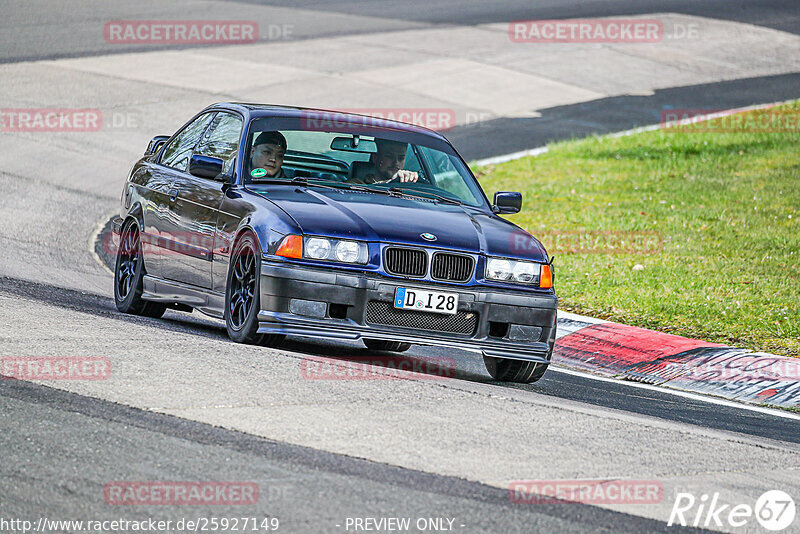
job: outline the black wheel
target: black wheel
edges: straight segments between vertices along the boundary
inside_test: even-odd
[[[527,384],[535,382],[543,376],[550,364],[529,362],[488,356],[484,356],[484,360],[485,366],[490,375],[496,380],[507,382],[523,383]]]
[[[367,339],[363,339],[365,346],[370,349],[376,351],[405,352],[411,347],[411,343],[395,342],[385,340]]]
[[[260,309],[260,273],[261,263],[260,252],[255,238],[249,231],[239,239],[231,257],[227,283],[225,317],[228,335],[235,342],[268,346],[275,346],[281,342],[285,336],[278,334],[258,334],[258,313]]]
[[[131,221],[125,225],[121,234],[115,267],[114,285],[115,303],[118,310],[124,313],[140,315],[155,318],[160,318],[166,310],[166,305],[157,302],[147,301],[141,298],[143,290],[143,279],[145,271],[139,228],[136,222]]]

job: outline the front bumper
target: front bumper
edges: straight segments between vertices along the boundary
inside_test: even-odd
[[[275,263],[263,258],[261,272],[261,310],[259,314],[259,333],[277,333],[316,338],[355,340],[365,338],[477,350],[488,356],[546,363],[551,357],[556,327],[557,299],[554,295],[541,295],[518,291],[497,290],[484,287],[469,287],[401,280],[394,281],[383,277],[352,273],[338,273],[333,271]],[[442,331],[450,327],[437,327],[448,320],[435,314],[399,310],[393,311],[394,289],[399,286],[459,293],[458,317],[463,320],[458,331]],[[408,314],[420,314],[422,321],[436,329],[418,328],[396,324],[382,324],[398,320],[408,324]],[[382,309],[382,318],[376,320],[376,308]],[[463,324],[474,325],[469,333],[464,330]]]

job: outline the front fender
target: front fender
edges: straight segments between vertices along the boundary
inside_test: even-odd
[[[214,291],[224,294],[230,256],[238,238],[246,231],[251,231],[255,236],[262,253],[274,252],[283,236],[290,233],[300,233],[300,228],[290,216],[267,199],[245,189],[233,187],[228,190],[223,198],[217,223],[217,240],[213,256],[213,267],[212,282]]]

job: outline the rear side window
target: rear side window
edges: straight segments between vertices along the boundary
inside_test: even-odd
[[[223,160],[223,173],[228,174],[235,160],[237,154],[242,128],[243,121],[239,116],[228,113],[219,112],[214,119],[210,128],[203,137],[195,152],[196,154],[218,158]]]
[[[200,116],[182,130],[165,148],[161,158],[161,164],[186,172],[192,152],[215,114],[216,113],[208,113]]]

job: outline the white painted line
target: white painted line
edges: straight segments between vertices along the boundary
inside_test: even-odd
[[[734,114],[755,110],[764,109],[794,102],[796,99],[786,101],[766,104],[761,104],[738,108],[715,111],[709,114],[693,116],[693,117],[676,121],[668,121],[667,124],[671,124],[674,122],[681,125],[697,123],[712,119],[728,116]]]
[[[608,323],[609,321],[601,319],[584,316],[561,310],[558,310],[558,319],[563,319],[572,321],[585,322],[591,324],[601,324]]]
[[[95,229],[89,237],[88,246],[89,251],[92,256],[99,265],[110,274],[114,277],[114,272],[104,263],[95,250],[95,243],[99,234],[102,230],[107,222],[112,216],[117,215],[117,213],[111,213],[99,222]]]
[[[659,386],[599,376],[570,369],[551,364],[549,370],[599,381],[613,383],[646,390],[655,391],[698,401],[739,409],[800,421],[800,415],[778,409],[768,408],[728,400],[713,396],[706,396],[675,389],[668,386]]]
[[[686,124],[699,122],[732,114],[768,108],[791,103],[798,99],[791,99],[791,100],[769,103],[717,111],[708,114],[695,116],[690,119],[680,120],[681,124]],[[545,146],[483,159],[472,162],[472,166],[482,166],[502,163],[530,156],[536,156],[548,152],[549,148]],[[617,138],[660,129],[662,124],[657,124],[645,126],[619,132],[601,135],[601,137]]]
[[[473,162],[473,166],[481,166],[502,163],[530,156],[536,156],[548,152],[549,148],[547,147],[540,147],[526,150],[479,160]]]

